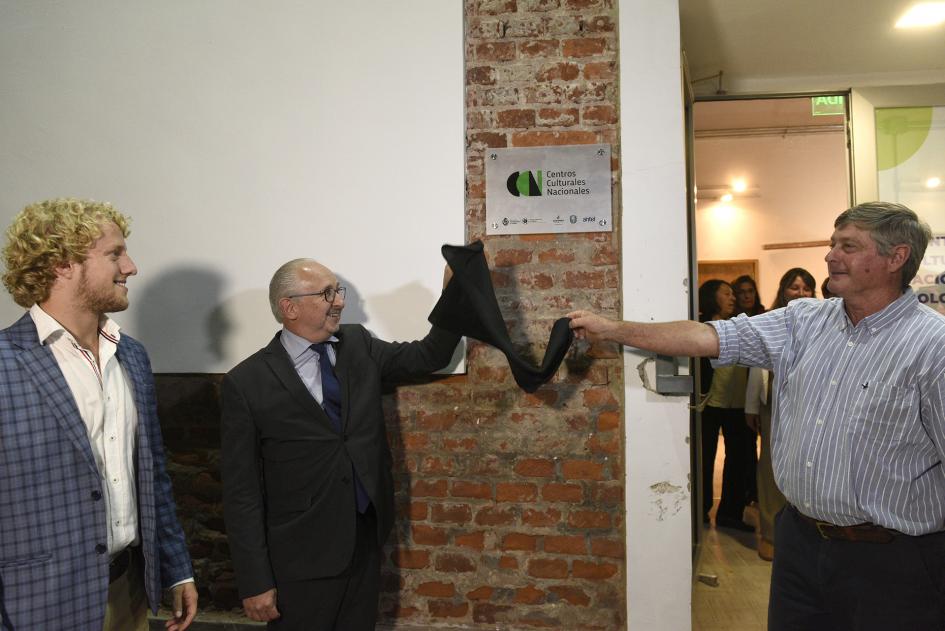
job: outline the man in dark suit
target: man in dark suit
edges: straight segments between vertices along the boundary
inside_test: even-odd
[[[429,373],[447,365],[460,337],[435,327],[420,341],[392,344],[372,337],[363,326],[339,324],[346,292],[329,269],[310,259],[295,259],[278,268],[270,283],[269,300],[275,319],[284,325],[270,343],[229,372],[223,381],[222,458],[225,519],[238,587],[248,617],[268,622],[271,629],[360,631],[374,629],[379,588],[380,550],[395,520],[390,456],[381,405],[381,384]]]
[[[169,630],[186,630],[196,613],[197,597],[189,554],[176,513],[166,469],[151,367],[144,347],[124,333],[106,314],[128,308],[126,280],[138,272],[126,249],[127,219],[108,204],[60,198],[27,206],[13,221],[3,253],[6,270],[2,280],[16,302],[30,311],[0,334],[0,629],[22,631],[82,630],[87,631],[146,631],[148,602],[156,612],[162,587],[173,589],[176,615],[166,625]]]

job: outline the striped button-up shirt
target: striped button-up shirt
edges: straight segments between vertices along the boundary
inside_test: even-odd
[[[772,456],[776,479],[786,498],[808,516],[841,525],[871,522],[912,535],[945,531],[945,317],[919,303],[910,289],[894,302],[853,326],[840,298],[828,300],[798,299],[783,308],[757,316],[710,322],[720,337],[719,365],[739,364],[773,369]]]

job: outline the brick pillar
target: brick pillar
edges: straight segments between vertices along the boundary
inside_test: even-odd
[[[571,354],[553,381],[530,396],[517,388],[502,353],[471,340],[468,352],[468,375],[400,388],[384,401],[397,478],[398,526],[385,551],[380,621],[403,628],[495,628],[624,629],[625,593],[621,361],[615,346],[606,345]],[[484,154],[488,148],[607,143],[613,146],[615,230],[619,230],[616,7],[612,0],[466,0],[466,240],[483,239],[499,302],[515,343],[538,361],[543,354],[553,321],[574,308],[588,307],[614,316],[619,314],[619,233],[510,236],[485,236]]]

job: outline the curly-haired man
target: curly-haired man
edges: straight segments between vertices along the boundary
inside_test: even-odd
[[[196,613],[197,598],[190,558],[176,513],[166,469],[150,364],[143,346],[123,333],[107,314],[128,308],[127,279],[138,271],[127,250],[128,219],[108,204],[72,199],[55,199],[26,206],[7,231],[3,283],[16,302],[29,311],[0,336],[0,629],[147,630],[147,604],[156,610],[162,586],[172,589],[176,608],[167,629],[186,630]]]

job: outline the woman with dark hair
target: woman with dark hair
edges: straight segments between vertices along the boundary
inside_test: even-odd
[[[701,391],[705,398],[701,416],[702,438],[702,466],[703,522],[708,523],[710,510],[713,504],[713,478],[719,431],[722,432],[725,450],[721,499],[716,515],[716,525],[746,531],[754,531],[752,527],[743,522],[742,515],[749,498],[749,479],[754,477],[753,461],[747,461],[753,435],[744,422],[744,397],[748,369],[737,366],[714,368],[705,357],[701,362]],[[727,319],[734,315],[736,307],[735,293],[729,283],[719,280],[709,280],[699,288],[700,321]]]
[[[767,371],[751,367],[748,380],[745,405],[745,415],[747,426],[761,435],[761,452],[757,468],[757,486],[760,537],[757,549],[760,558],[770,561],[774,558],[774,517],[787,502],[775,482],[771,459],[770,444],[772,375]],[[792,268],[782,276],[773,308],[783,308],[794,299],[815,297],[816,289],[816,281],[808,271],[802,268]]]
[[[736,298],[737,303],[736,310],[736,314],[745,313],[750,316],[758,315],[765,312],[765,308],[761,301],[755,280],[749,275],[742,275],[735,279],[732,283]]]

